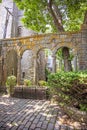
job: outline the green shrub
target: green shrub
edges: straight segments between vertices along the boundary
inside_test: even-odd
[[[48,76],[51,74],[50,70],[46,68],[45,70],[46,80],[47,81],[48,80]]]
[[[87,96],[86,92],[87,88],[87,71],[83,71],[81,72],[59,72],[54,74],[50,74],[48,78],[48,82],[50,90],[52,96],[55,95],[57,95],[58,98],[57,99],[60,104],[72,106],[79,108],[81,108],[81,110],[83,110],[87,111],[87,109],[84,108],[87,107],[87,102],[86,104],[87,100],[86,102]]]
[[[42,87],[47,86],[47,82],[43,80],[39,80],[38,84],[40,84],[38,85]]]
[[[30,86],[31,85],[31,81],[27,79],[24,79],[24,85],[26,86]]]
[[[16,77],[12,75],[13,76],[8,76],[6,81],[6,85],[8,94],[10,94],[10,95],[14,93],[14,87],[16,84]]]

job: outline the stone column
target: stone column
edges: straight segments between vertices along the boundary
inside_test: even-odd
[[[74,63],[73,61],[74,65],[74,70],[77,71],[77,56],[74,57]]]
[[[54,55],[51,57],[53,58],[52,69],[52,73],[56,73],[56,56]]]
[[[7,65],[6,56],[5,54],[3,61],[5,63],[2,63],[3,68],[2,66],[3,71],[2,69],[3,73],[2,71],[3,75],[2,73],[3,77],[3,83],[1,84],[5,85],[7,77]]]
[[[2,85],[2,58],[0,56],[0,85]]]
[[[37,82],[37,57],[36,56],[32,57],[34,58],[34,83],[36,86]]]
[[[83,24],[82,26],[81,35],[81,44],[79,46],[78,58],[79,66],[79,70],[87,70],[87,24]]]
[[[18,55],[18,59],[17,72],[17,84],[20,85],[21,79],[21,57],[22,56]]]

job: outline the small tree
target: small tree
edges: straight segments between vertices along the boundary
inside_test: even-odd
[[[30,85],[31,87],[31,83],[32,84],[30,80],[26,79],[24,79],[24,85],[29,87]]]
[[[47,82],[43,80],[39,80],[39,83],[38,81],[39,86],[43,87],[47,87]]]
[[[12,95],[14,92],[14,87],[16,84],[16,77],[12,75],[13,76],[8,76],[6,81],[6,85],[8,94]]]

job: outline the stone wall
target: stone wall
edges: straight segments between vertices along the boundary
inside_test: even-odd
[[[4,65],[4,74],[3,81],[5,82],[8,75],[12,74],[13,69],[15,69],[17,74],[17,81],[19,85],[23,75],[23,72],[25,72],[25,77],[23,78],[27,78],[31,80],[32,80],[33,84],[37,84],[38,82],[38,80],[45,80],[45,69],[46,65],[45,60],[45,56],[42,50],[45,48],[47,48],[51,50],[52,52],[53,63],[52,72],[55,72],[55,67],[56,61],[55,56],[58,49],[64,46],[65,46],[72,49],[74,54],[75,55],[80,54],[79,49],[81,49],[80,45],[82,44],[81,42],[81,38],[78,37],[82,34],[80,33],[69,33],[63,32],[65,33],[53,34],[44,34],[34,35],[27,37],[22,38],[4,39],[0,41],[3,46],[2,51],[3,49]],[[10,52],[14,52],[15,51],[17,59],[15,59],[15,54],[11,53],[10,55]],[[79,55],[79,59],[80,61],[80,56],[82,55]],[[21,61],[21,59],[24,55],[24,57]],[[16,63],[18,64],[16,66],[15,62]],[[19,62],[16,62],[17,60]]]
[[[87,26],[85,23],[82,27],[81,31],[79,32],[66,32],[55,34],[43,34],[39,35],[34,32],[35,31],[28,30],[24,27],[20,21],[23,15],[23,12],[18,10],[16,6],[13,2],[12,0],[7,0],[9,1],[3,0],[3,2],[4,3],[0,4],[0,39],[5,38],[4,36],[5,36],[4,32],[8,32],[6,34],[6,38],[14,37],[17,37],[12,39],[6,39],[0,40],[0,44],[4,46],[1,48],[3,53],[1,54],[0,59],[0,82],[4,82],[5,83],[7,76],[12,74],[13,73],[17,76],[17,80],[18,82],[22,79],[23,75],[23,72],[25,72],[25,78],[27,78],[33,81],[33,83],[37,83],[39,79],[40,80],[45,80],[45,66],[46,66],[44,54],[42,50],[45,48],[47,48],[51,50],[52,51],[53,65],[52,72],[55,72],[56,60],[56,56],[55,56],[58,49],[62,47],[66,47],[72,49],[74,56],[77,56],[78,60],[78,69],[81,70],[86,70],[87,68]],[[14,15],[13,16],[9,16],[7,28],[5,28],[6,22],[7,11],[6,11],[5,7],[8,7],[10,12]],[[9,54],[9,51],[12,51],[13,49],[16,53],[16,57],[15,58],[15,54]],[[28,51],[24,54],[24,58],[21,60],[23,53],[27,50],[31,50],[30,52]],[[29,36],[27,37],[23,37],[24,36]],[[22,37],[21,38],[17,38],[18,37]],[[3,64],[3,60],[4,58],[4,62]]]

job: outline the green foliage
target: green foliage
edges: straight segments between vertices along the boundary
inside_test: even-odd
[[[26,79],[24,79],[24,85],[27,86],[31,86],[31,84],[32,84],[30,80]]]
[[[87,111],[87,101],[86,103],[87,97],[86,91],[87,89],[87,71],[79,72],[60,72],[62,71],[58,72],[59,73],[49,75],[48,83],[50,88],[51,94],[53,95],[57,95],[58,97],[58,99],[57,99],[60,104],[64,105],[68,105],[76,107],[82,110]]]
[[[14,90],[14,86],[16,85],[16,77],[12,75],[13,76],[8,76],[6,82],[7,91],[9,94],[13,94]]]
[[[54,73],[49,76],[49,82],[50,86],[59,87],[66,87],[63,89],[66,89],[71,86],[71,83],[76,80],[78,79],[78,74],[73,72],[65,72],[61,71],[55,74]]]
[[[53,32],[57,32],[57,30],[54,24],[54,19],[51,14],[51,13],[48,8],[48,4],[47,2],[49,1],[45,0],[21,0],[23,1],[19,0],[13,0],[15,1],[17,5],[20,9],[25,11],[24,16],[24,18],[22,20],[25,26],[26,26],[31,29],[40,32],[38,31],[45,32],[47,31],[45,30],[51,30]],[[85,10],[87,10],[87,0],[77,0],[79,1],[75,0],[53,0],[53,4],[55,4],[58,8],[60,11],[62,16],[62,20],[63,26],[67,32],[68,31],[78,30],[80,29],[80,25],[81,25],[83,21],[84,15]]]
[[[47,67],[45,70],[45,74],[47,79],[46,82],[48,79],[48,77],[51,73],[49,69]]]
[[[86,111],[87,113],[87,104],[83,105],[85,104],[80,104],[80,110],[82,111]]]
[[[47,86],[47,82],[43,80],[41,80],[37,83],[40,84],[38,85],[42,87]]]
[[[65,1],[60,1],[61,6],[64,11],[63,12],[62,14],[63,18],[63,24],[65,28],[66,31],[75,31],[80,29],[80,25],[83,23],[84,15],[84,14],[87,9],[87,5],[86,7],[87,3],[87,0],[77,0],[79,1],[75,0],[63,0]],[[64,9],[63,8],[64,6]]]
[[[36,0],[29,1],[31,0],[21,0],[23,1],[18,0],[14,0],[17,4],[17,5],[21,10],[25,10],[24,17],[22,20],[25,26],[29,27],[27,28],[32,28],[30,29],[40,32],[38,31],[45,32],[46,30],[46,29],[50,28],[46,26],[48,24],[53,26],[51,22],[52,22],[52,19],[47,9],[47,4],[46,0],[43,1],[39,0],[34,1]]]

